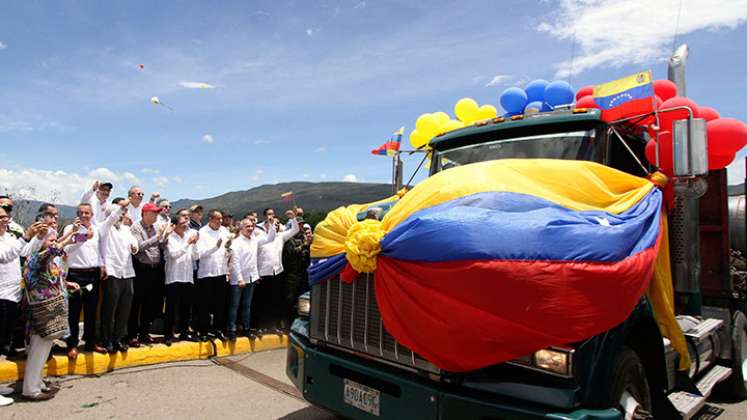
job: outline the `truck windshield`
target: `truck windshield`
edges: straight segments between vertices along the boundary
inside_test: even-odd
[[[595,138],[596,129],[539,135],[506,139],[471,145],[437,152],[436,159],[436,171],[462,165],[484,161],[513,158],[526,159],[537,159],[542,158],[553,159],[584,160],[599,161],[598,155],[601,151]]]

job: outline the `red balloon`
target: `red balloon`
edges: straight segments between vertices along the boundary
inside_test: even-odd
[[[658,109],[660,108],[663,103],[664,102],[660,96],[656,95],[655,96],[655,108]]]
[[[700,118],[704,118],[707,121],[711,121],[720,118],[720,115],[714,108],[705,106],[700,106],[699,109]]]
[[[646,126],[651,125],[655,123],[656,119],[654,115],[650,115],[643,119],[638,122],[637,125],[644,126]],[[658,109],[661,105],[663,102],[659,96],[655,95],[654,98],[654,109]]]
[[[709,157],[713,155],[729,156],[734,154],[747,145],[747,125],[741,121],[731,118],[721,118],[707,122],[707,128]]]
[[[723,155],[719,154],[712,154],[709,150],[708,163],[709,170],[717,170],[722,169],[729,165],[733,161],[735,157],[735,153]]]
[[[577,100],[575,107],[578,108],[594,108],[598,109],[600,107],[599,106],[595,101],[592,95],[586,95]]]
[[[593,94],[594,86],[584,86],[577,91],[575,97],[577,101],[586,96],[592,96]]]
[[[694,119],[699,117],[699,111],[696,103],[688,98],[680,97],[674,97],[664,101],[660,106],[659,111],[663,111],[682,106],[687,106],[692,110]],[[672,125],[673,121],[681,119],[687,119],[689,115],[688,110],[683,109],[673,111],[659,112],[660,128],[666,131],[672,131]]]
[[[659,133],[659,169],[667,175],[672,175],[673,171],[672,156],[672,140],[671,133],[667,131],[664,131]],[[656,138],[652,137],[646,144],[645,153],[647,159],[652,165],[656,165]]]
[[[664,102],[671,98],[676,97],[677,93],[677,89],[676,85],[672,82],[668,80],[655,80],[653,84],[655,94],[660,97]]]

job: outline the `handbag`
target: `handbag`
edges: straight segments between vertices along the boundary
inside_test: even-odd
[[[30,313],[32,332],[44,338],[53,335],[65,332],[68,328],[67,309],[65,299],[62,293],[56,296],[39,302],[32,302],[28,301],[28,307]]]

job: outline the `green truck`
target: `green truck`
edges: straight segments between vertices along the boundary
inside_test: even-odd
[[[314,285],[310,293],[299,298],[299,314],[289,336],[286,373],[307,401],[347,418],[504,419],[542,418],[569,419],[691,418],[699,411],[713,391],[734,400],[747,398],[747,300],[743,284],[735,284],[730,268],[729,209],[725,169],[708,173],[701,160],[706,142],[703,120],[691,119],[675,126],[675,210],[669,215],[670,251],[678,322],[686,337],[692,364],[688,373],[676,370],[679,356],[669,341],[660,334],[649,300],[644,296],[625,322],[603,333],[566,346],[542,349],[515,360],[475,371],[458,373],[443,371],[396,341],[385,329],[377,306],[372,275],[363,275],[351,284],[337,279]],[[651,169],[645,158],[646,135],[637,135],[601,120],[598,109],[572,109],[495,119],[439,136],[430,142],[434,155],[431,174],[448,169],[448,165],[507,158],[541,158],[590,160],[642,177]],[[682,65],[687,52],[681,48],[670,63],[670,77],[684,93]],[[736,234],[744,237],[744,222]]]

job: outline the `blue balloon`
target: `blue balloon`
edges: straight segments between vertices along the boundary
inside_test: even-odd
[[[575,98],[574,95],[574,91],[570,84],[564,81],[553,81],[546,86],[544,94],[546,103],[547,102],[552,108],[564,105],[569,105],[573,103]]]
[[[542,110],[543,106],[543,102],[539,101],[535,101],[528,104],[527,104],[524,110],[526,114],[530,109],[534,109],[538,112]]]
[[[523,89],[516,87],[512,87],[503,91],[500,97],[500,103],[503,109],[510,113],[521,113],[523,110],[527,102],[527,94]]]
[[[549,103],[543,102],[542,104],[542,108],[539,110],[542,112],[549,112],[553,110],[553,107],[548,104]]]
[[[528,98],[527,101],[529,102],[540,101],[545,102],[545,92],[546,86],[550,83],[547,81],[542,79],[538,79],[528,83],[524,89],[526,92]]]
[[[516,115],[520,115],[522,113],[514,112],[507,112],[503,114],[502,117],[507,118],[508,118],[512,117]]]

